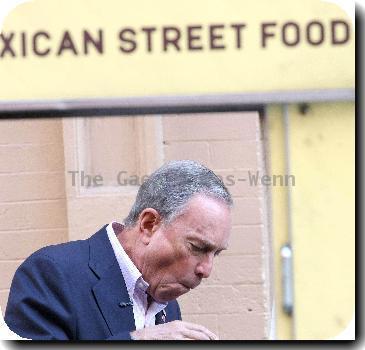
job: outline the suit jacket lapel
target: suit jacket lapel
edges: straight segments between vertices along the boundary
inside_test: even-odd
[[[117,261],[116,264],[112,265],[108,271],[102,276],[100,280],[92,289],[98,305],[113,336],[122,331],[130,331],[135,330],[135,323],[132,306],[120,306],[129,302],[129,297],[121,271],[120,270]]]
[[[90,239],[90,252],[89,265],[99,279],[92,289],[98,306],[103,316],[112,335],[115,335],[122,331],[131,331],[135,330],[135,323],[132,306],[120,306],[130,301],[127,289],[121,272],[113,250],[108,238],[105,226]]]

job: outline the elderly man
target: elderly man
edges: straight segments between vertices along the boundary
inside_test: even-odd
[[[221,180],[209,169],[193,161],[173,161],[156,170],[140,187],[134,204],[123,224],[115,222],[108,224],[88,239],[43,248],[31,255],[18,269],[13,279],[5,316],[5,320],[11,330],[23,337],[38,340],[126,340],[171,339],[216,340],[217,336],[203,326],[182,321],[176,298],[198,286],[202,280],[210,276],[214,257],[227,248],[231,224],[230,217],[231,197]]]

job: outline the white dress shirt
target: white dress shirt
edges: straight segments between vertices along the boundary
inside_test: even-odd
[[[147,296],[146,292],[149,286],[147,282],[143,279],[141,274],[121,245],[112,226],[114,222],[112,222],[106,228],[109,240],[111,244],[125,282],[130,299],[133,303],[133,310],[136,329],[141,329],[150,326],[155,325],[155,316],[167,306],[167,303],[160,303],[153,301],[148,308]],[[115,222],[118,226],[123,224]]]

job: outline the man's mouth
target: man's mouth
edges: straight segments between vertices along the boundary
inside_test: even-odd
[[[193,288],[183,283],[180,283],[182,286],[189,290]]]
[[[190,290],[191,289],[193,289],[197,287],[200,283],[200,281],[194,284],[191,284],[181,283],[183,286]]]

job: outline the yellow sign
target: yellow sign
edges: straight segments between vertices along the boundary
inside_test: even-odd
[[[34,0],[19,6],[9,14],[5,20],[0,37],[0,73],[1,81],[0,100],[54,99],[182,95],[261,92],[354,87],[354,30],[352,22],[341,8],[331,3],[317,0],[236,0],[224,1],[212,0],[200,1],[186,0],[182,2],[137,0],[130,2],[119,0]]]

